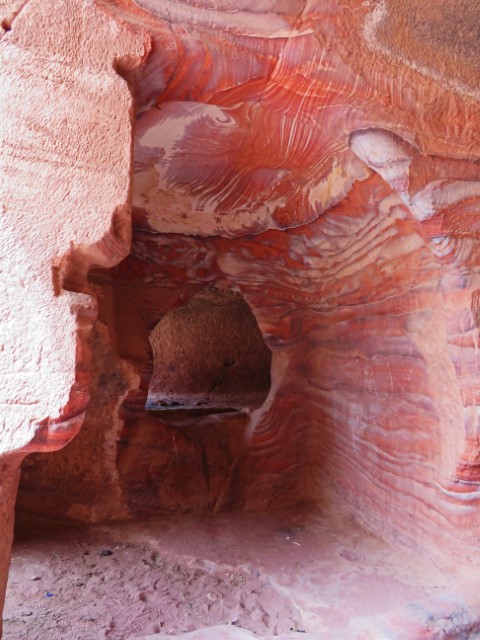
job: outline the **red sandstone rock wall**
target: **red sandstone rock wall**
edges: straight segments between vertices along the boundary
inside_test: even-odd
[[[112,67],[116,60],[138,65],[145,51],[143,40],[91,4],[69,0],[52,9],[42,1],[23,2],[0,2],[0,78],[1,104],[0,129],[0,267],[2,278],[0,299],[0,609],[3,601],[19,465],[24,454],[33,451],[52,451],[65,445],[79,430],[89,398],[90,374],[90,352],[88,337],[96,316],[96,307],[85,278],[92,263],[111,267],[128,252],[131,234],[130,213],[130,155],[132,98],[125,84]]]
[[[31,509],[42,500],[50,513],[82,519],[135,516],[204,509],[281,507],[299,501],[336,502],[385,538],[463,561],[476,559],[479,505],[478,364],[478,224],[479,184],[478,55],[474,28],[479,14],[474,2],[426,2],[273,2],[208,3],[105,0],[96,4],[111,17],[116,43],[123,43],[124,33],[149,34],[151,51],[142,66],[122,69],[137,104],[133,159],[134,240],[130,256],[116,269],[91,274],[91,287],[100,300],[100,317],[92,340],[94,381],[83,432],[65,451],[27,462],[19,505]],[[158,417],[143,410],[152,371],[148,338],[152,320],[209,286],[240,291],[252,309],[272,356],[272,386],[265,404],[251,415]],[[104,141],[120,149],[117,118],[127,118],[128,106],[98,82],[77,109],[102,124],[94,139],[84,136],[94,167],[102,166]],[[108,180],[118,180],[113,170],[70,196],[95,218],[107,205],[86,204],[84,197],[112,199]],[[91,230],[89,218],[79,212],[80,229]],[[118,172],[125,190],[129,177]],[[90,70],[81,56],[74,63]],[[78,267],[71,270],[70,288]]]

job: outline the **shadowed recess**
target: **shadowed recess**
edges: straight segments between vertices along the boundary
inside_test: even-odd
[[[245,300],[237,293],[210,289],[197,294],[181,307],[170,310],[158,323],[150,334],[154,363],[153,375],[149,387],[146,409],[157,410],[177,408],[199,409],[208,408],[231,409],[257,408],[264,403],[270,387],[271,352],[265,344],[253,314]]]

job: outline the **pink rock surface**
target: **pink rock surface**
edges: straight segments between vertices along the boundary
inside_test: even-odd
[[[76,523],[71,527],[19,518],[5,613],[5,640],[76,640],[83,637],[122,640],[162,633],[174,638],[193,631],[217,640],[227,624],[232,632],[262,638],[311,635],[317,640],[388,640],[451,639],[454,632],[466,634],[480,630],[478,591],[461,591],[450,576],[408,551],[396,550],[366,533],[339,511],[309,513],[298,509],[284,512],[210,514],[88,525]],[[112,553],[102,557],[102,548]]]
[[[316,640],[321,638],[320,634],[291,633],[272,636],[261,636],[255,635],[243,629],[225,625],[217,626],[180,635],[174,637],[186,640],[209,640],[213,638],[216,640],[250,640],[257,638],[260,640],[273,640],[274,637],[278,640]],[[171,635],[155,634],[135,639],[137,640],[167,640],[172,637]]]
[[[27,3],[2,3],[4,33],[0,43],[0,81],[2,88],[0,179],[1,218],[0,247],[3,280],[0,295],[1,349],[0,424],[0,463],[6,470],[0,475],[1,497],[12,491],[12,497],[0,507],[7,510],[0,522],[1,556],[0,603],[2,599],[12,520],[7,507],[13,508],[15,467],[28,451],[52,451],[66,444],[79,430],[89,397],[89,348],[87,339],[96,314],[85,277],[91,265],[112,266],[128,252],[130,237],[130,159],[132,99],[125,83],[113,69],[113,64],[138,64],[145,50],[143,41],[90,4],[71,0],[53,10],[42,2],[32,0]]]
[[[134,244],[130,257],[115,271],[94,276],[103,307],[101,318],[113,337],[113,349],[97,367],[118,371],[113,378],[98,372],[103,381],[77,446],[53,460],[33,463],[25,473],[23,505],[30,509],[38,486],[51,486],[58,474],[72,471],[85,489],[83,497],[52,496],[56,512],[90,518],[181,509],[282,506],[300,500],[323,500],[325,480],[366,526],[388,538],[436,552],[447,544],[449,557],[468,558],[477,546],[471,520],[478,501],[476,482],[476,249],[475,204],[479,196],[477,102],[474,94],[475,64],[466,67],[460,84],[449,61],[452,50],[463,61],[469,52],[446,39],[432,69],[413,15],[410,33],[419,65],[399,52],[396,24],[404,15],[404,3],[374,8],[351,0],[342,9],[330,1],[276,6],[245,4],[233,13],[228,5],[132,2],[102,2],[113,18],[149,32],[153,46],[145,64],[126,73],[137,103],[133,166]],[[273,353],[271,394],[261,409],[247,418],[235,418],[240,434],[246,427],[247,439],[241,446],[227,418],[217,418],[199,447],[192,446],[192,434],[143,411],[151,375],[150,332],[164,313],[210,285],[241,291],[255,314],[266,343]],[[216,479],[204,478],[203,496],[168,480],[180,456],[200,472],[205,457]],[[85,453],[100,438],[107,456],[93,461]],[[215,461],[219,438],[228,463],[222,467]],[[98,434],[98,405],[106,415],[104,437]],[[90,460],[91,478],[84,478],[82,456]],[[102,496],[96,490],[108,475],[110,479]]]
[[[0,454],[55,450],[72,439],[85,416],[83,431],[68,448],[49,457],[33,457],[25,464],[19,507],[80,520],[136,517],[193,511],[279,508],[299,503],[336,504],[390,543],[421,551],[452,571],[478,563],[480,465],[478,404],[480,135],[478,113],[479,66],[474,27],[479,9],[465,0],[363,2],[359,0],[296,2],[103,0],[92,3],[70,0],[53,14],[38,0],[2,3],[1,80],[6,97],[2,120],[1,199],[5,229],[0,238],[6,284],[0,293],[4,341],[1,396]],[[230,415],[179,413],[159,416],[148,411],[148,398],[162,396],[154,382],[156,328],[166,315],[211,288],[240,293],[251,308],[272,358],[270,391],[260,408]],[[133,207],[133,244],[127,258],[130,235],[130,203]],[[16,476],[12,460],[7,477]]]

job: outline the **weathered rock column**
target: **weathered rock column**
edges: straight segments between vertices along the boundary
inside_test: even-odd
[[[0,463],[0,574],[0,611],[3,607],[5,596],[8,572],[10,561],[11,546],[13,538],[14,512],[15,501],[20,474],[20,469],[21,457],[17,456],[13,457],[5,457]],[[3,625],[1,617],[0,620],[0,638],[3,631]]]

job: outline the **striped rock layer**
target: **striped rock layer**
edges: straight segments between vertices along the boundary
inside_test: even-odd
[[[335,505],[387,540],[425,551],[446,565],[477,563],[480,479],[478,364],[480,157],[478,7],[470,1],[255,0],[162,0],[69,0],[54,8],[32,1],[3,3],[2,72],[9,82],[7,116],[2,125],[7,153],[2,155],[2,201],[8,269],[0,306],[6,310],[4,421],[0,423],[0,452],[11,455],[56,448],[72,439],[85,417],[79,436],[63,451],[26,460],[19,502],[24,509],[85,520],[210,510],[279,508],[300,503]],[[248,403],[234,411],[184,408],[153,412],[147,398],[159,398],[154,334],[168,313],[204,295],[236,295],[249,305],[272,361],[262,404]],[[189,351],[179,349],[178,361],[189,364]]]

